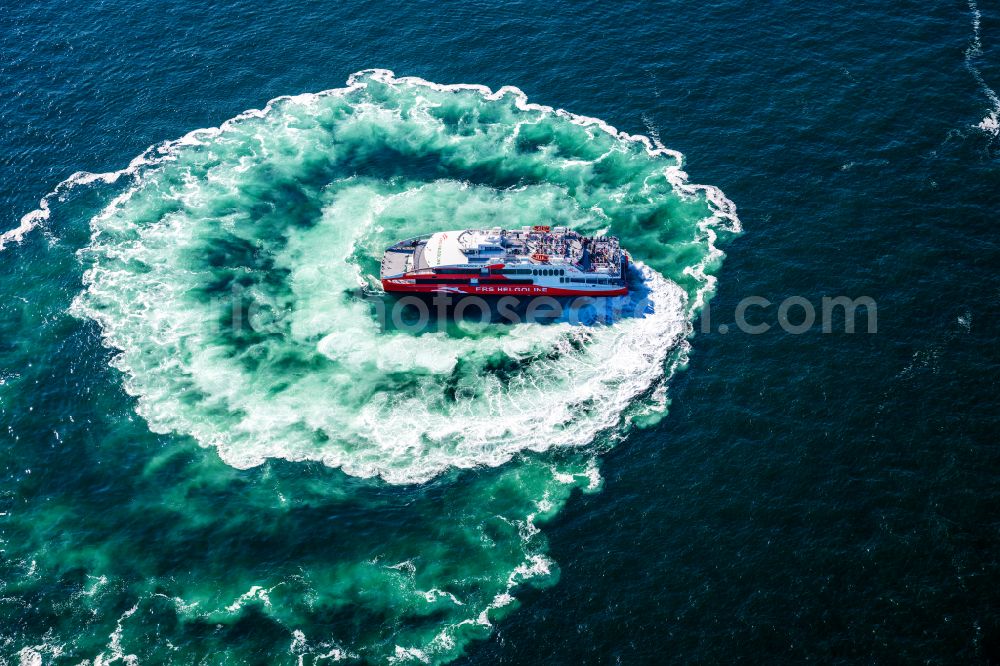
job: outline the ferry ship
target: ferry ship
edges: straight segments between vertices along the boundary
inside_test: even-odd
[[[444,231],[401,241],[386,249],[381,264],[381,282],[385,292],[473,294],[479,295],[618,296],[628,294],[626,275],[629,259],[616,237],[600,236],[587,237],[565,227],[531,226],[513,230],[499,228]]]

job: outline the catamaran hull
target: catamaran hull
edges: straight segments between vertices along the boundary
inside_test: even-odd
[[[628,291],[627,287],[619,287],[607,289],[571,289],[538,285],[502,285],[494,284],[486,285],[464,284],[416,284],[413,279],[400,278],[394,279],[390,278],[381,280],[383,288],[386,292],[401,293],[446,294],[480,295],[485,296],[501,295],[524,296],[552,296],[556,297],[575,296],[609,297],[626,295]]]

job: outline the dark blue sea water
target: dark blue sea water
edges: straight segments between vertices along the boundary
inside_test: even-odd
[[[17,228],[45,197],[50,216],[0,253],[0,664],[346,663],[997,663],[1000,659],[999,331],[1000,7],[990,2],[798,2],[445,3],[45,2],[0,7],[0,231]],[[351,281],[372,271],[385,240],[462,215],[512,215],[519,212],[612,229],[651,270],[681,287],[657,307],[694,327],[686,344],[663,327],[619,339],[616,353],[601,351],[618,329],[600,330],[564,356],[551,328],[531,335],[458,332],[421,341],[425,355],[452,360],[443,370],[397,339],[373,334]],[[661,163],[597,131],[543,113],[536,133],[509,101],[375,81],[355,97],[296,101],[109,182],[57,186],[75,173],[123,170],[148,147],[220,124],[275,97],[343,88],[351,74],[371,67],[445,84],[517,85],[529,101],[596,118],[682,153],[689,181],[719,187],[736,206],[743,232],[718,228],[721,261],[696,223],[711,207],[648,175]],[[288,327],[208,338],[198,326],[215,316],[208,292],[236,287],[293,315]],[[863,309],[851,335],[838,313],[823,331],[822,298],[843,296],[877,303],[877,331],[869,332]],[[790,335],[777,310],[788,297],[800,297],[818,312],[809,330]],[[572,391],[602,362],[634,373],[583,398]],[[746,319],[771,327],[759,335],[740,330],[739,305],[758,296]],[[334,223],[340,214],[373,226],[364,238]],[[537,386],[532,364],[564,379]],[[340,276],[345,289],[322,291],[323,276]],[[565,408],[573,421],[546,421]]]

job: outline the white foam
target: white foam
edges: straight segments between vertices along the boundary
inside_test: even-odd
[[[432,604],[436,603],[439,599],[444,598],[448,599],[457,606],[466,605],[453,594],[446,591],[435,588],[431,588],[425,592],[417,592],[423,595],[427,602]]]
[[[988,85],[975,62],[976,58],[982,55],[981,26],[981,12],[975,0],[968,0],[968,5],[972,18],[973,36],[965,52],[965,65],[977,82],[992,106],[985,117],[975,127],[993,136],[1000,136],[1000,97],[992,87]]]
[[[129,666],[135,666],[139,663],[137,655],[131,654],[125,654],[121,643],[124,629],[123,625],[126,620],[136,613],[139,607],[138,601],[133,607],[121,615],[118,620],[115,629],[109,637],[109,642],[106,649],[110,654],[103,652],[98,655],[94,661],[94,666],[108,666],[113,663],[120,661]]]
[[[414,647],[405,648],[396,644],[394,651],[394,655],[388,657],[387,662],[392,663],[411,662],[415,660],[421,663],[430,663],[430,658],[425,651]]]
[[[962,330],[967,333],[971,332],[972,318],[972,314],[971,310],[967,309],[957,317],[957,321]]]
[[[23,647],[17,654],[19,666],[41,666],[46,663],[55,663],[64,655],[65,649],[64,645],[54,643],[52,640],[52,631],[50,630],[44,638],[42,643],[36,645]]]
[[[136,176],[141,168],[170,158],[169,151],[159,158],[150,157],[155,149],[151,147],[133,159],[126,168],[116,171],[102,173],[76,172],[61,182],[40,200],[37,208],[22,216],[19,226],[0,235],[0,252],[9,243],[22,241],[25,235],[48,220],[51,215],[50,203],[75,188],[96,183],[113,184],[124,176]]]
[[[310,654],[313,658],[311,664],[318,663],[322,660],[340,661],[348,659],[359,660],[359,655],[351,652],[331,641],[321,642],[312,647],[304,632],[295,628],[292,632],[292,638],[289,648],[289,653],[297,657],[297,663],[301,666],[305,664],[305,657]]]
[[[229,613],[236,613],[240,612],[245,604],[252,601],[260,601],[266,609],[271,607],[271,602],[269,594],[274,588],[265,588],[258,585],[253,585],[247,592],[242,594],[231,604],[224,609]]]
[[[1000,132],[1000,118],[998,118],[998,110],[992,110],[977,126],[978,128],[992,135],[997,136]]]

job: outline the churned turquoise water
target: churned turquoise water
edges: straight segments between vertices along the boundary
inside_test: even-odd
[[[0,262],[0,664],[593,663],[872,662],[991,663],[1000,659],[997,403],[997,241],[1000,12],[987,4],[776,3],[755,8],[736,3],[284,5],[107,3],[85,6],[54,1],[0,11],[2,237]],[[643,307],[596,322],[447,327],[416,333],[380,321],[377,273],[381,249],[400,238],[445,228],[543,223],[616,234],[638,262],[633,277]],[[823,318],[824,297],[873,302],[848,333],[842,310]]]

